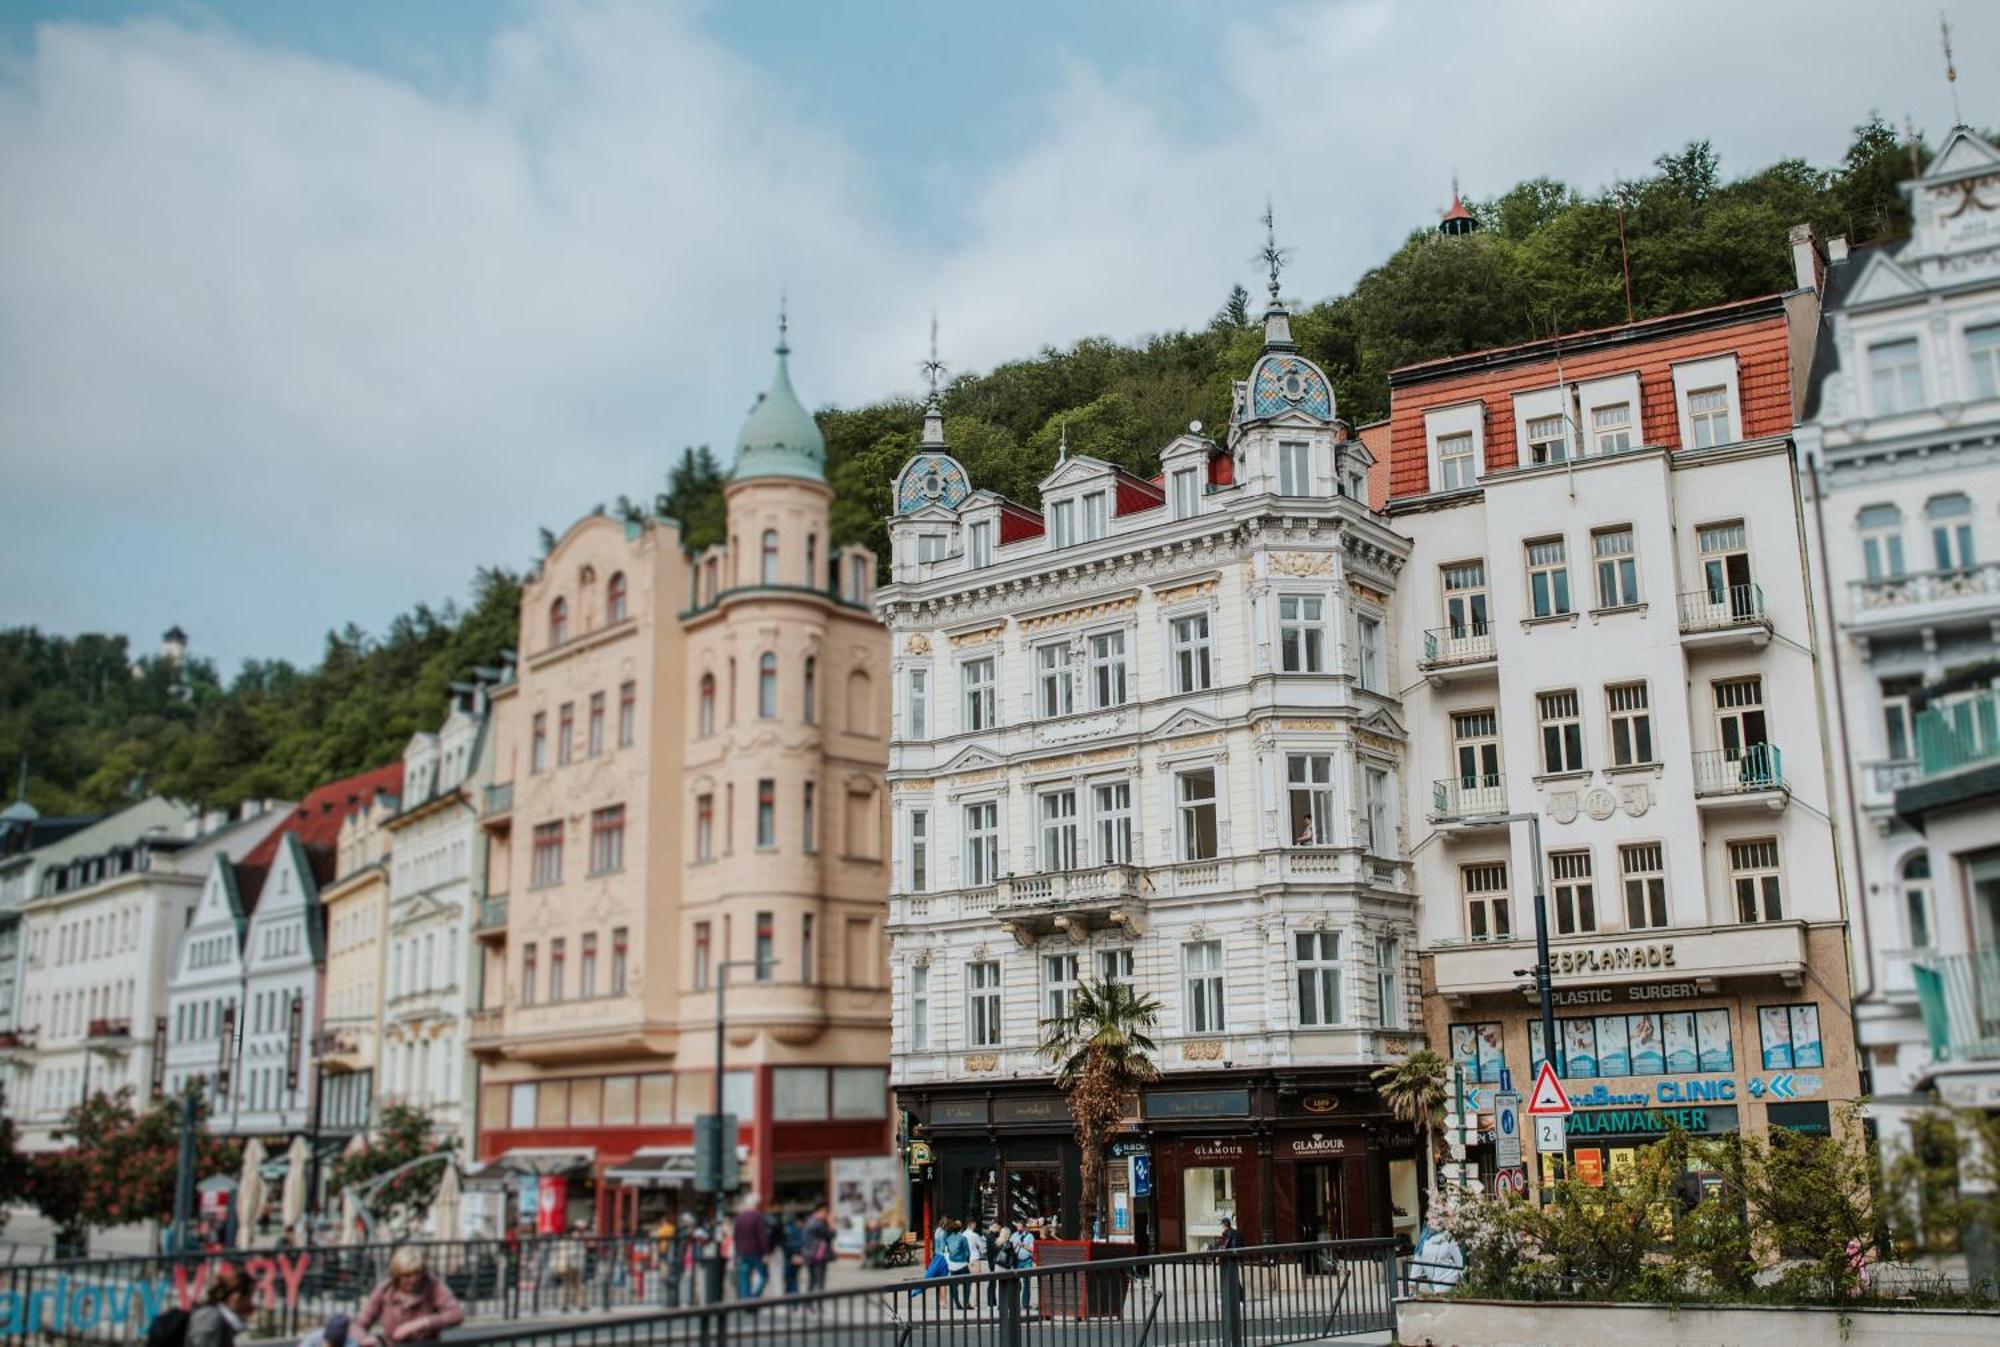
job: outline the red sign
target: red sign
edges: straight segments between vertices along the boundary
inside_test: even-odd
[[[1552,1062],[1544,1061],[1537,1076],[1526,1106],[1526,1113],[1535,1116],[1567,1116],[1573,1112],[1573,1106],[1557,1077]]]
[[[567,1177],[558,1175],[540,1177],[537,1190],[536,1229],[538,1234],[561,1234],[567,1231]]]
[[[1578,1148],[1574,1154],[1576,1178],[1592,1187],[1603,1187],[1605,1178],[1602,1151],[1597,1148]]]

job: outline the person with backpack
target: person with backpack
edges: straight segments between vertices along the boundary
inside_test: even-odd
[[[823,1204],[814,1210],[804,1225],[802,1245],[802,1257],[807,1276],[807,1293],[816,1294],[825,1292],[827,1269],[833,1255],[834,1232],[827,1207]],[[816,1305],[811,1308],[816,1312],[820,1308]]]
[[[986,1240],[988,1252],[988,1272],[1011,1272],[1017,1265],[1017,1250],[1013,1241],[1012,1225],[1003,1221],[990,1228]],[[988,1281],[987,1298],[989,1307],[997,1306],[1000,1295],[1000,1281]]]
[[[183,1347],[234,1347],[237,1337],[245,1331],[254,1306],[254,1282],[248,1273],[239,1268],[229,1268],[216,1275],[206,1287],[203,1305],[189,1314],[184,1311],[169,1311],[159,1316],[153,1327],[164,1338],[174,1337],[176,1328]],[[177,1323],[162,1325],[173,1313],[183,1316]],[[154,1332],[149,1330],[148,1344],[154,1343]]]

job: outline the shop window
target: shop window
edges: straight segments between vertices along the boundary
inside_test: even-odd
[[[887,1117],[888,1099],[887,1069],[875,1067],[834,1067],[832,1071],[832,1116],[837,1119],[881,1119]]]
[[[1221,1223],[1225,1218],[1234,1223],[1237,1212],[1235,1176],[1233,1168],[1218,1166],[1191,1168],[1184,1171],[1183,1184],[1184,1249],[1188,1252],[1203,1252],[1213,1248],[1222,1236]]]
[[[1563,1076],[1575,1079],[1727,1072],[1735,1068],[1728,1009],[1718,1008],[1695,1011],[1576,1017],[1558,1020],[1558,1032],[1564,1050]],[[1538,1071],[1543,1058],[1540,1022],[1530,1021],[1531,1071]]]
[[[667,1073],[652,1073],[640,1077],[638,1087],[638,1122],[643,1125],[663,1125],[673,1121],[674,1077]]]
[[[1758,1016],[1762,1068],[1766,1070],[1812,1069],[1825,1066],[1818,1007],[1812,1004],[1760,1006]]]
[[[779,1121],[822,1121],[828,1116],[827,1073],[824,1067],[777,1067],[772,1070],[772,1117]]]
[[[1499,1083],[1504,1065],[1502,1026],[1500,1022],[1451,1024],[1449,1032],[1453,1059],[1468,1081],[1480,1083]]]

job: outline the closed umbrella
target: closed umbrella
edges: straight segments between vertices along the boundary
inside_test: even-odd
[[[281,1201],[281,1216],[283,1225],[287,1231],[296,1231],[304,1216],[308,1203],[307,1185],[310,1149],[304,1135],[294,1137],[287,1156],[287,1167]]]
[[[455,1163],[447,1161],[431,1209],[431,1219],[434,1239],[446,1241],[460,1240],[460,1212],[462,1191],[459,1174]]]
[[[344,1246],[357,1246],[365,1242],[365,1233],[360,1205],[351,1188],[342,1192],[342,1211],[339,1243]]]
[[[262,1172],[267,1156],[261,1140],[253,1137],[244,1147],[243,1164],[237,1193],[238,1247],[246,1250],[254,1247],[257,1222],[267,1195],[266,1181]]]

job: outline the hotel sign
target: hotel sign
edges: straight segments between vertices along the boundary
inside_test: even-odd
[[[1646,943],[1593,946],[1553,951],[1551,955],[1551,971],[1553,977],[1598,975],[1606,973],[1671,969],[1676,967],[1675,943],[1671,942],[1651,942]]]

